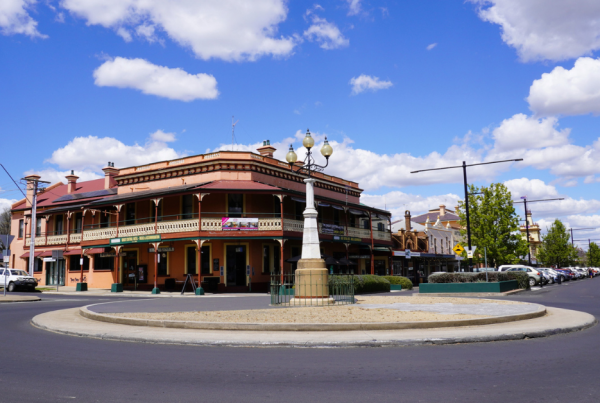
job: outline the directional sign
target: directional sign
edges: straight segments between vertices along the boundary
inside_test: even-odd
[[[457,255],[461,255],[464,251],[464,248],[459,244],[457,244],[453,249],[453,250]]]

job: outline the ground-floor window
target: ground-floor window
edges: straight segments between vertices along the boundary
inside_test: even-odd
[[[376,259],[374,262],[374,270],[376,275],[378,275],[383,276],[387,274],[386,271],[386,264],[385,260]]]
[[[94,258],[94,270],[111,270],[111,272],[114,268],[114,257],[101,257],[97,255],[95,256],[98,256]]]
[[[201,272],[203,275],[207,275],[211,274],[210,264],[211,264],[210,250],[210,246],[206,245],[208,246],[202,246],[201,251]]]
[[[34,272],[42,272],[43,270],[43,263],[44,265],[43,259],[36,258],[35,260],[34,267]]]
[[[186,247],[186,265],[187,263],[186,272],[188,274],[197,274],[197,263],[196,265],[197,259],[197,251],[195,246],[190,246]]]
[[[393,275],[402,275],[402,261],[393,261],[392,265],[393,269]]]
[[[79,255],[73,255],[69,256],[69,271],[80,271],[81,269],[80,260],[81,256]],[[89,268],[89,259],[86,255],[83,258],[83,270],[88,272]]]
[[[157,271],[159,276],[167,276],[168,274],[168,252],[160,252],[158,265],[158,269]]]

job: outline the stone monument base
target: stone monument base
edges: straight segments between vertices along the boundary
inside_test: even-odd
[[[295,273],[295,283],[294,298],[290,300],[290,305],[303,306],[315,306],[330,305],[335,303],[334,299],[330,297],[328,281],[328,272],[324,259],[300,259],[298,262],[298,268]]]

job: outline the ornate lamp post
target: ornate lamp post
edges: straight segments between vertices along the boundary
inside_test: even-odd
[[[314,201],[314,184],[316,180],[311,176],[311,172],[321,172],[328,164],[329,158],[333,151],[326,138],[323,146],[320,151],[327,161],[325,166],[316,165],[311,149],[314,145],[314,141],[308,129],[302,145],[308,150],[302,166],[297,167],[296,172],[303,172],[309,176],[304,181],[306,185],[306,207],[304,213],[304,227],[301,259],[299,260],[295,276],[295,296],[289,303],[296,305],[322,305],[335,303],[333,299],[329,297],[328,272],[325,262],[321,257],[319,242],[317,218],[317,212]],[[294,172],[294,166],[297,160],[297,156],[291,145],[285,159],[290,165],[290,169]]]

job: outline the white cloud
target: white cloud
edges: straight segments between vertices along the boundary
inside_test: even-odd
[[[36,4],[36,0],[2,0],[0,3],[0,32],[5,35],[20,34],[26,35],[32,37],[47,38],[47,36],[40,33],[37,29],[37,22],[31,17],[27,11],[27,9],[31,8]]]
[[[362,73],[360,76],[352,78],[349,83],[352,87],[352,94],[355,95],[363,92],[367,90],[373,91],[390,88],[394,84],[390,81],[385,81],[381,80],[377,77],[369,76]]]
[[[154,132],[146,144],[142,145],[137,144],[127,145],[114,138],[90,136],[86,137],[76,137],[65,146],[56,150],[47,161],[54,164],[63,169],[99,173],[108,161],[115,162],[116,168],[147,164],[151,162],[181,158],[182,154],[167,146],[164,140],[165,136],[159,135],[163,140],[153,140]]]
[[[345,38],[339,29],[335,24],[328,21],[315,15],[310,10],[306,13],[311,17],[312,25],[304,32],[304,36],[310,41],[314,41],[320,44],[320,47],[327,50],[336,49],[349,46],[349,40]]]
[[[555,186],[547,185],[544,181],[537,179],[531,179],[523,177],[523,178],[514,179],[506,181],[504,183],[512,194],[513,200],[517,200],[521,197],[525,196],[529,199],[554,198],[558,198],[558,192]]]
[[[429,45],[425,48],[429,51],[435,48],[438,44],[437,43],[433,43]]]
[[[361,197],[361,203],[377,208],[386,209],[392,213],[392,222],[404,217],[404,212],[408,209],[413,217],[429,210],[436,208],[443,204],[448,208],[453,210],[459,201],[463,198],[455,194],[450,193],[445,195],[437,195],[425,197],[421,195],[410,194],[399,191],[394,191],[380,195],[375,195],[363,193]]]
[[[361,5],[361,0],[345,0],[347,1],[349,10],[348,11],[348,15],[355,15],[359,14],[362,10]]]
[[[600,59],[594,59],[587,57],[582,57],[576,61],[573,68],[568,70],[560,66],[556,67],[549,73],[544,73],[540,79],[534,81],[530,88],[530,93],[527,99],[530,105],[531,110],[538,115],[567,115],[600,114]]]
[[[175,133],[168,132],[164,132],[164,131],[159,129],[155,132],[150,134],[150,138],[155,141],[160,142],[172,142],[176,141]]]
[[[558,119],[554,117],[539,119],[521,114],[517,114],[503,121],[500,126],[493,130],[492,135],[495,141],[495,151],[500,152],[557,146],[568,144],[568,138],[570,133],[570,129],[557,130]]]
[[[478,14],[481,19],[501,26],[503,41],[516,49],[522,61],[548,60],[564,60],[588,54],[600,48],[600,1],[594,0],[469,0],[478,5]]]
[[[131,42],[133,39],[131,34],[127,29],[123,27],[119,27],[116,31],[117,35],[121,36],[125,41],[126,42]]]
[[[217,58],[230,61],[254,60],[264,55],[283,56],[290,55],[296,44],[295,38],[278,36],[278,25],[285,21],[288,12],[285,0],[223,0],[201,1],[179,0],[61,0],[61,6],[77,16],[86,20],[88,25],[100,25],[106,28],[136,30],[138,26],[151,25],[158,28],[179,45],[190,48],[197,57],[204,59]]]
[[[7,208],[11,208],[12,204],[16,203],[19,200],[15,199],[10,199],[0,198],[0,212],[2,212]]]
[[[138,89],[144,93],[182,101],[191,101],[197,99],[214,99],[218,97],[217,80],[211,75],[201,73],[192,75],[179,68],[171,68],[155,65],[143,59],[129,59],[118,57],[104,63],[94,71],[95,85],[100,86],[106,86]]]
[[[150,24],[143,24],[136,27],[136,33],[150,42],[155,42],[157,39],[155,35],[155,26]]]

